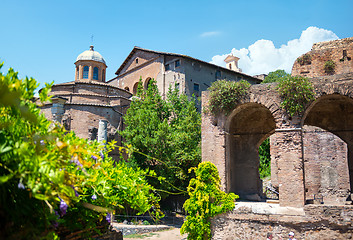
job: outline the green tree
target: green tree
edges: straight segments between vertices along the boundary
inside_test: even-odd
[[[283,79],[290,76],[291,75],[287,73],[283,70],[277,70],[273,72],[271,72],[267,75],[262,83],[266,83],[279,82]]]
[[[188,173],[188,168],[196,166],[200,162],[201,156],[200,146],[201,134],[201,121],[200,114],[197,112],[194,101],[183,94],[179,95],[179,91],[170,89],[167,95],[167,100],[163,100],[159,93],[154,80],[152,80],[148,88],[145,92],[140,81],[137,92],[137,95],[132,102],[124,118],[126,128],[121,133],[125,140],[125,146],[131,146],[133,152],[129,160],[133,165],[141,167],[143,169],[153,169],[159,177],[159,179],[150,179],[150,183],[157,188],[166,192],[180,192],[180,190],[185,190],[191,177]]]
[[[263,141],[259,148],[259,157],[260,163],[259,168],[260,178],[262,179],[271,175],[271,164],[270,145],[270,138],[268,138],[264,141]]]
[[[152,194],[154,190],[145,180],[145,175],[156,175],[152,172],[129,168],[122,162],[117,164],[108,156],[108,152],[113,148],[114,143],[108,144],[105,148],[97,142],[92,142],[76,137],[74,133],[65,132],[64,128],[47,120],[34,103],[34,92],[38,85],[33,78],[18,79],[18,73],[10,69],[6,75],[0,74],[0,235],[0,239],[56,239],[63,232],[70,232],[80,229],[84,232],[95,228],[96,224],[103,224],[106,216],[109,220],[109,215],[116,207],[120,209],[130,207],[140,213],[148,212],[154,204],[158,207],[158,197]],[[51,90],[49,83],[40,93],[41,102],[49,100],[47,93]]]
[[[196,169],[195,167],[189,170],[195,170],[196,178],[192,178],[188,187],[188,191],[190,198],[184,203],[184,207],[188,215],[181,228],[181,233],[188,233],[187,239],[194,240],[205,240],[211,238],[211,224],[210,222],[211,218],[217,215],[233,209],[235,205],[234,201],[239,197],[233,193],[227,194],[220,190],[220,180],[217,168],[213,163],[207,162],[201,162]]]

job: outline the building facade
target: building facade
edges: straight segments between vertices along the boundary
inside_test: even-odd
[[[241,73],[237,65],[238,58],[231,56],[227,57],[227,68],[225,68],[184,55],[171,53],[160,52],[134,47],[123,63],[116,72],[117,76],[107,82],[116,87],[122,88],[136,95],[138,82],[141,78],[145,90],[147,88],[150,80],[155,79],[158,88],[162,96],[165,98],[169,88],[175,86],[180,89],[180,92],[185,94],[190,97],[193,95],[196,97],[200,97],[201,92],[206,90],[211,86],[212,82],[222,79],[232,80],[236,81],[245,80],[252,84],[261,83],[260,79]]]
[[[75,81],[53,85],[50,95],[52,95],[52,102],[41,106],[42,111],[48,119],[62,123],[67,130],[75,132],[77,136],[92,140],[108,141],[114,139],[120,144],[122,140],[117,133],[117,130],[123,130],[123,124],[122,117],[130,104],[130,99],[132,95],[130,92],[111,85],[105,82],[106,66],[104,58],[94,50],[92,45],[89,50],[85,51],[78,56],[75,63],[76,67],[75,72]]]

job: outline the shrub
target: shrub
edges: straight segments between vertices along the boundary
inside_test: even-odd
[[[325,73],[329,74],[333,74],[335,70],[336,65],[334,61],[330,60],[329,60],[327,61],[326,61],[324,65],[324,69]]]
[[[305,54],[301,56],[302,57],[297,58],[297,62],[301,65],[307,65],[311,64],[311,55],[309,54]]]
[[[220,190],[220,180],[216,166],[212,163],[208,162],[203,162],[199,164],[197,169],[193,168],[195,171],[196,177],[191,180],[188,187],[188,191],[190,198],[184,203],[184,207],[188,215],[184,223],[181,228],[181,233],[188,233],[187,239],[196,240],[210,239],[211,235],[211,228],[210,219],[215,216],[233,209],[235,205],[234,201],[239,197],[233,193],[227,194]]]
[[[240,101],[240,100],[246,96],[251,85],[247,81],[243,80],[238,82],[234,81],[220,80],[213,83],[209,89],[210,91],[210,99],[209,103],[208,110],[211,114],[216,115],[222,113],[228,115],[235,107]]]
[[[291,116],[302,113],[305,109],[305,105],[314,99],[314,94],[313,87],[311,83],[307,78],[300,76],[290,76],[283,79],[278,85],[277,90],[279,93],[282,100],[281,104],[282,108],[286,110]]]

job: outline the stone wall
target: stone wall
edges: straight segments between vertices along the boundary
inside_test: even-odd
[[[312,78],[315,77],[331,75],[336,74],[341,74],[353,72],[353,37],[339,40],[332,41],[319,43],[314,44],[311,51],[299,57],[295,62],[292,69],[292,76],[300,75]],[[335,68],[333,72],[325,72],[324,65],[329,59],[335,63]],[[304,56],[308,57],[308,61],[300,61]]]
[[[212,240],[225,240],[266,239],[267,233],[272,232],[275,240],[280,239],[287,239],[290,231],[294,232],[296,239],[316,240],[349,239],[353,239],[353,206],[337,206],[309,205],[302,208],[280,207],[276,204],[254,203],[236,203],[235,209],[228,213],[217,216],[212,221]]]

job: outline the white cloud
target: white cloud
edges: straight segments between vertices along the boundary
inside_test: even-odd
[[[200,37],[210,37],[219,35],[221,33],[218,31],[212,31],[210,32],[205,32],[201,34],[200,33]]]
[[[237,49],[233,48],[230,53],[213,56],[211,63],[221,66],[225,66],[225,62],[223,61],[227,55],[231,53],[240,58],[239,62],[239,66],[243,71],[244,74],[253,75],[271,72],[279,69],[283,69],[287,72],[290,73],[293,64],[296,58],[305,53],[311,50],[313,43],[338,39],[337,35],[331,31],[311,26],[302,32],[300,38],[288,41],[286,45],[282,45],[280,48],[276,48],[271,40],[266,40],[262,39],[257,41],[247,48]]]

